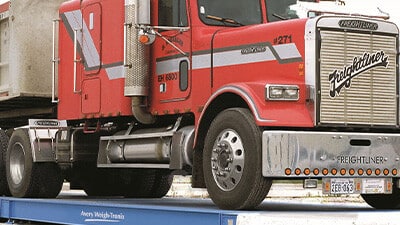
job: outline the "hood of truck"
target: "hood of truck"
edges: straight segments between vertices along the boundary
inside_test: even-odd
[[[224,28],[215,32],[212,42],[213,60],[214,84],[216,88],[227,83],[244,82],[242,81],[251,82],[267,80],[273,83],[304,83],[304,76],[299,76],[299,64],[304,63],[305,53],[305,31],[306,19],[298,19],[251,26],[232,28]],[[222,76],[223,80],[218,79],[219,75],[222,74],[232,74],[229,76]]]
[[[279,122],[275,125],[285,125],[294,124],[305,127],[313,126],[313,122],[307,109],[305,104],[307,93],[306,94],[304,67],[305,57],[305,28],[307,19],[297,19],[257,25],[233,28],[223,28],[215,32],[212,41],[212,71],[213,93],[217,92],[225,87],[234,86],[239,88],[250,95],[252,100],[248,104],[253,104],[257,105],[257,113],[259,117],[269,121],[267,125],[272,126],[275,122]],[[266,90],[266,86],[272,84],[295,85],[300,87],[300,99],[297,101],[267,101],[265,98]],[[283,113],[289,107],[295,109],[290,115]],[[266,125],[260,121],[259,125]]]

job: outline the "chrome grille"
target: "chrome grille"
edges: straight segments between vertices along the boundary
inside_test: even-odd
[[[346,125],[350,124],[371,126],[375,125],[390,126],[397,126],[397,84],[396,61],[396,37],[383,35],[338,31],[320,30],[321,40],[320,65],[320,91],[319,124],[333,124]],[[372,54],[383,51],[388,58],[389,63],[387,67],[379,66],[361,73],[352,79],[350,88],[341,88],[340,94],[332,98],[330,95],[331,84],[328,77],[336,70],[343,71],[345,67],[352,65],[355,57],[361,57],[366,53]]]

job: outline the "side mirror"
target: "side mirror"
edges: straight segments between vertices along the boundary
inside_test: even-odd
[[[319,15],[318,12],[314,11],[310,11],[307,13],[307,17],[309,18],[313,18],[318,16]]]

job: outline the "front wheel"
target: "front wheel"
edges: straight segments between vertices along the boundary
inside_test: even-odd
[[[262,163],[261,152],[262,148],[261,139],[261,131],[254,121],[252,115],[248,109],[238,108],[232,108],[222,112],[215,118],[210,127],[205,139],[205,144],[203,152],[203,163],[204,175],[207,189],[211,198],[217,206],[223,209],[251,209],[259,205],[264,199],[268,193],[272,184],[272,180],[262,177]]]

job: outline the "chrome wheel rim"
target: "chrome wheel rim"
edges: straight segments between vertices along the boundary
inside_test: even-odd
[[[221,190],[226,191],[230,191],[234,189],[238,184],[243,176],[243,172],[245,160],[245,153],[243,144],[241,139],[238,133],[234,130],[230,129],[226,129],[221,132],[217,137],[215,142],[213,146],[211,157],[211,164],[213,177],[216,183]]]
[[[25,151],[23,146],[19,143],[15,143],[10,154],[10,176],[14,184],[19,184],[22,182],[25,166]]]

